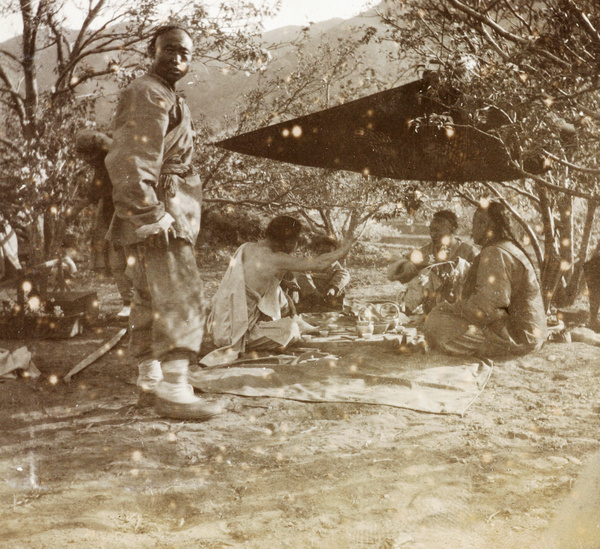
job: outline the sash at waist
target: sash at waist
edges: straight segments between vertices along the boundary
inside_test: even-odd
[[[194,167],[190,164],[185,164],[178,161],[167,161],[162,166],[158,184],[167,197],[173,197],[177,194],[179,183],[179,178],[185,178],[194,174]]]

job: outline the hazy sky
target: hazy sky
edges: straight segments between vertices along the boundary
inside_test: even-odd
[[[316,22],[338,17],[346,19],[354,16],[367,9],[369,4],[373,4],[373,1],[363,0],[283,0],[282,4],[282,8],[278,16],[271,20],[264,23],[267,30],[289,25],[302,25],[311,21]]]
[[[368,5],[373,3],[373,0],[282,0],[282,7],[280,12],[276,17],[265,22],[265,29],[269,30],[288,25],[304,25],[311,21],[316,22],[338,17],[349,18],[367,9]],[[0,42],[21,33],[19,18],[0,18]],[[73,26],[77,25],[78,21],[74,19],[72,22]]]

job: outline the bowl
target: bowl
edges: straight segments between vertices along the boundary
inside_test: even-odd
[[[386,332],[389,327],[390,322],[388,321],[378,321],[373,323],[373,334],[382,334]]]
[[[319,335],[322,337],[327,337],[329,335],[329,331],[327,330],[319,330]]]
[[[373,327],[372,323],[365,321],[358,321],[356,327],[357,334],[361,337],[371,337],[371,336],[373,332]]]

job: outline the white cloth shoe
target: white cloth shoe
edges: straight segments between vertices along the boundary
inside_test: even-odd
[[[192,386],[188,384],[188,374],[189,360],[179,359],[178,360],[164,361],[162,368],[164,378],[158,385],[156,389],[156,399],[155,410],[158,415],[169,418],[189,420],[204,421],[224,412],[220,404],[207,402],[195,395]]]
[[[192,404],[200,401],[200,398],[195,395],[192,386],[186,383],[170,383],[163,380],[157,385],[156,392],[157,397],[170,402],[181,404]]]
[[[174,419],[205,421],[225,412],[221,404],[206,402],[194,395],[192,386],[186,383],[171,383],[162,381],[157,388],[155,411],[159,416]]]

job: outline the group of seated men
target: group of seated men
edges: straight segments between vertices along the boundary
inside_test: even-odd
[[[546,337],[545,311],[536,272],[527,253],[512,233],[506,208],[501,203],[491,202],[480,206],[473,216],[473,240],[480,250],[454,236],[459,224],[456,215],[448,210],[437,211],[430,225],[431,243],[390,265],[388,276],[407,285],[406,301],[409,309],[427,314],[422,328],[431,347],[452,355],[495,356],[523,355],[540,348]],[[284,347],[299,337],[302,321],[296,314],[297,310],[336,308],[350,275],[339,263],[351,249],[355,241],[348,241],[340,247],[312,257],[294,256],[303,227],[298,220],[288,216],[279,216],[270,222],[262,241],[242,245],[234,255],[213,300],[207,328],[218,349],[202,360],[210,363],[231,361],[246,350]],[[300,298],[296,304],[284,288],[296,290]],[[296,273],[290,282],[289,273]]]

